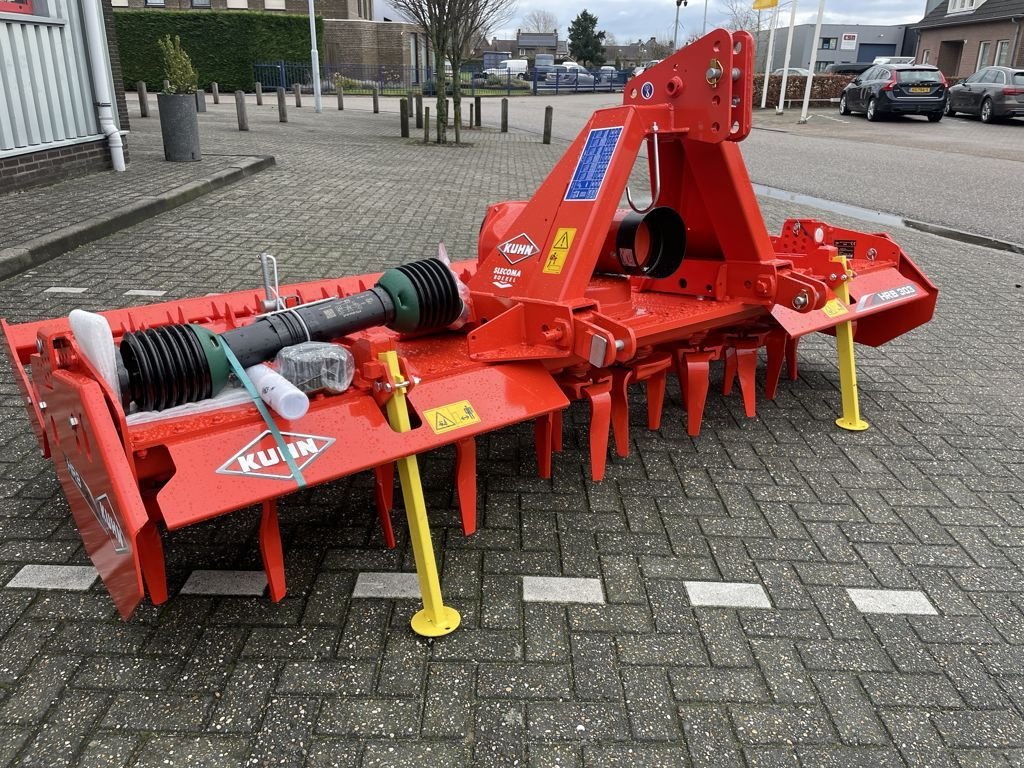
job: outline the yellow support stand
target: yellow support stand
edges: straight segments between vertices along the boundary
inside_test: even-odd
[[[845,321],[836,326],[836,333],[843,413],[836,423],[840,428],[851,431],[862,431],[868,429],[869,424],[860,417],[858,392],[857,388],[852,321]],[[846,256],[839,256],[837,260],[841,265],[845,279],[841,281],[835,290],[838,299],[844,309],[850,305],[848,281],[851,274],[847,269]]]
[[[439,637],[450,633],[458,627],[462,618],[456,610],[443,604],[435,558],[431,540],[426,507],[416,457],[410,456],[397,461],[402,492],[413,549],[418,579],[424,608],[416,613],[411,620],[412,631],[424,637]],[[386,408],[391,427],[397,432],[408,432],[411,428],[404,386],[398,386],[387,401]],[[402,379],[396,351],[389,351],[381,354],[380,359],[387,368],[394,382]]]

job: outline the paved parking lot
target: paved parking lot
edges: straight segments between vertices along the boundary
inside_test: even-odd
[[[711,396],[700,438],[686,436],[677,386],[671,383],[663,428],[652,434],[635,422],[630,459],[611,459],[604,483],[587,480],[587,423],[582,409],[571,409],[552,481],[536,478],[531,427],[504,430],[479,440],[480,531],[463,538],[452,493],[453,455],[443,450],[422,458],[446,598],[463,614],[462,628],[432,643],[410,633],[411,599],[356,596],[360,575],[412,571],[406,536],[393,552],[383,548],[366,475],[292,495],[280,508],[290,595],[278,605],[253,595],[197,594],[183,587],[196,570],[257,570],[256,513],[241,513],[165,536],[172,599],[121,622],[103,588],[75,570],[84,592],[8,585],[28,565],[88,565],[51,468],[38,457],[9,372],[1,373],[0,444],[0,697],[0,764],[40,766],[406,766],[414,764],[493,766],[998,766],[1024,763],[1024,384],[1020,258],[904,230],[899,241],[941,288],[936,321],[882,348],[858,350],[862,407],[873,429],[853,435],[834,428],[839,401],[834,349],[824,336],[803,342],[800,376],[746,420],[738,397]],[[529,195],[565,146],[543,146],[531,134],[474,133],[472,148],[423,147],[398,138],[394,116],[293,110],[289,125],[278,125],[273,106],[253,114],[248,136],[233,131],[233,107],[223,105],[202,117],[204,150],[212,154],[276,155],[277,167],[0,283],[0,315],[19,321],[153,300],[130,293],[148,289],[175,298],[253,286],[257,253],[276,252],[288,281],[373,270],[430,254],[443,239],[458,258],[470,257],[486,203]],[[132,155],[159,150],[156,122],[134,121]],[[767,201],[763,208],[771,230],[801,212]],[[746,152],[754,165],[776,149],[752,141]],[[551,593],[574,596],[575,602],[526,599]]]

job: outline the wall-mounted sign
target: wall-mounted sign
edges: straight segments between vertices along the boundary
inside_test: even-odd
[[[5,12],[29,14],[33,14],[33,9],[32,0],[0,0],[0,12]]]
[[[856,50],[857,46],[857,40],[858,36],[857,33],[844,33],[841,38],[840,46],[840,50]]]

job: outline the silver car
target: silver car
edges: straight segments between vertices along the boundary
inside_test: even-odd
[[[1024,71],[1009,67],[994,66],[981,69],[962,82],[949,88],[949,96],[945,105],[945,115],[953,116],[959,113],[978,115],[983,123],[990,123],[1002,118],[1024,116]]]

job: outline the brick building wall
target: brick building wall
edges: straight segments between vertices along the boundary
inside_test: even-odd
[[[325,13],[324,24],[324,35],[325,63],[334,66],[341,65],[399,67],[413,67],[413,47],[422,51],[423,45],[412,43],[412,37],[419,33],[419,28],[411,24],[395,22],[375,22],[327,18]]]
[[[124,87],[124,81],[120,59],[119,49],[113,15],[111,0],[103,0],[104,23],[108,46],[108,51],[115,93],[119,127],[123,131],[129,130],[129,118]]]
[[[976,71],[981,44],[986,41],[990,43],[986,61],[981,65],[986,66],[994,63],[998,41],[1007,40],[1010,46],[1009,66],[1024,66],[1024,41],[1017,37],[1024,32],[1024,21],[1020,25],[1007,21],[959,25],[937,28],[921,29],[916,54],[918,63],[924,61],[925,52],[929,52],[927,62],[939,66],[947,77],[966,77]],[[943,42],[955,45],[962,43],[959,61],[954,67],[943,60],[939,60]]]
[[[70,177],[112,168],[105,138],[96,141],[49,149],[37,152],[0,159],[0,193],[23,189],[34,185],[51,183]]]
[[[112,0],[113,7],[139,9],[149,9],[157,12],[162,9],[173,10],[185,10],[194,9],[198,12],[205,10],[241,10],[279,12],[303,14],[308,13],[308,0],[157,0]],[[370,0],[316,0],[316,14],[326,18],[349,19],[372,18],[372,4]]]

